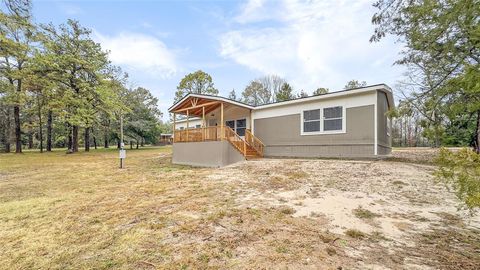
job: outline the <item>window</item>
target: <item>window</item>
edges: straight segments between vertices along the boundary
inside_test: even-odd
[[[240,136],[245,136],[246,124],[246,119],[238,119],[240,120],[236,120],[236,133]]]
[[[343,107],[341,106],[335,106],[337,107],[324,108],[323,111],[323,123],[324,125],[323,130],[326,131],[341,131],[343,128],[342,123],[343,125]]]
[[[233,129],[234,131],[235,129],[235,121],[233,120],[229,120],[231,121],[226,121],[226,126],[227,126]]]
[[[196,128],[200,128],[202,126],[199,124],[194,127]]]
[[[320,130],[320,109],[315,109],[317,110],[313,110],[305,111],[303,113],[303,131],[306,132],[319,132]]]
[[[180,127],[180,130],[183,130],[184,128],[185,127]]]

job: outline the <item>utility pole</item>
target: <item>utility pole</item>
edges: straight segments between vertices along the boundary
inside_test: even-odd
[[[123,161],[126,157],[126,150],[124,149],[123,132],[123,116],[124,115],[120,114],[120,167],[122,170],[124,166],[124,162]]]

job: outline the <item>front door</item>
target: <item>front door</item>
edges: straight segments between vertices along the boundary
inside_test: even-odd
[[[246,119],[240,119],[236,120],[236,132],[239,136],[243,137],[245,136],[246,124]]]
[[[245,136],[246,124],[246,119],[239,119],[237,120],[229,120],[225,122],[225,125],[229,127],[234,131],[241,137],[243,137]]]

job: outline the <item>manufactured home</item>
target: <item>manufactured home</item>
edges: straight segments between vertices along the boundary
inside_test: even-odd
[[[262,157],[310,157],[361,158],[374,158],[388,156],[391,151],[390,121],[386,114],[394,105],[392,91],[386,84],[380,84],[280,102],[254,106],[222,97],[198,94],[188,94],[168,109],[173,115],[173,163],[201,166],[219,167],[247,159]],[[182,120],[176,120],[180,115]]]

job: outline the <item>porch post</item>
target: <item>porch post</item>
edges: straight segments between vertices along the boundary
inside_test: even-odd
[[[253,135],[254,135],[254,123],[252,115],[252,110],[250,110],[250,130]]]
[[[221,121],[220,125],[221,124],[220,128],[221,132],[221,140],[223,140],[224,136],[224,104],[222,101],[221,106]]]
[[[176,140],[175,132],[176,128],[176,113],[173,113],[173,142],[177,141]]]
[[[205,106],[203,106],[202,109],[202,141],[205,141],[206,124],[205,121]]]
[[[186,128],[186,142],[188,142],[189,138],[189,110],[186,111],[187,115]]]

